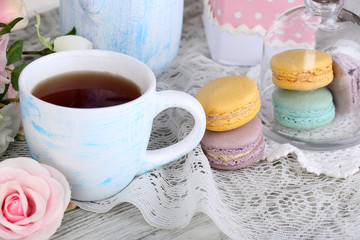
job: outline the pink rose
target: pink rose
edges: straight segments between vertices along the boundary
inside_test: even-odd
[[[15,19],[19,17],[25,18],[22,21],[18,22],[12,30],[13,31],[23,28],[28,24],[27,14],[27,10],[25,4],[22,0],[1,0],[0,3],[0,22],[8,24],[9,23]]]
[[[56,232],[57,228],[61,225],[63,215],[70,201],[70,187],[64,176],[57,170],[49,166],[40,163],[30,158],[21,157],[4,160],[0,164],[0,203],[1,207],[0,218],[0,239],[31,239],[36,240],[47,239]]]
[[[6,95],[6,98],[11,98],[9,99],[16,98],[18,97],[18,91],[16,91],[13,87],[11,83],[10,82],[9,88]]]
[[[5,70],[6,64],[7,64],[6,51],[9,39],[9,34],[4,34],[6,35],[0,35],[0,93],[3,93],[5,86],[6,83],[7,85],[10,81],[11,74],[10,72]]]

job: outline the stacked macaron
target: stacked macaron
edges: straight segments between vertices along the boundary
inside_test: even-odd
[[[332,46],[325,50],[327,52],[331,55],[333,60],[333,64],[334,78],[332,82],[328,87],[331,92],[332,92],[337,113],[343,114],[348,113],[355,109],[359,108],[360,101],[360,45],[353,41],[347,40],[340,40]]]
[[[262,125],[260,119],[256,117],[261,105],[257,86],[253,79],[243,76],[227,76],[212,81],[205,85],[198,93],[196,97],[203,107],[207,118],[206,131],[204,136],[200,144],[212,167],[227,170],[233,170],[242,168],[251,165],[262,157],[265,146],[264,138],[262,132]]]
[[[279,53],[273,56],[270,62],[272,73],[272,81],[277,87],[273,92],[272,97],[274,112],[274,117],[275,121],[284,126],[296,129],[311,129],[325,125],[331,122],[335,116],[335,108],[332,95],[326,86],[332,82],[333,78],[332,57],[327,53],[319,50],[299,49],[294,49]]]

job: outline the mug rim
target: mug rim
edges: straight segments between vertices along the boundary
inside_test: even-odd
[[[118,52],[108,50],[96,49],[83,49],[81,50],[73,50],[57,52],[44,56],[34,60],[25,67],[20,74],[19,79],[19,95],[20,99],[24,92],[24,94],[33,98],[45,105],[53,107],[65,109],[69,111],[84,111],[84,112],[109,110],[115,108],[125,108],[132,105],[136,104],[141,101],[149,95],[153,89],[155,92],[156,79],[155,75],[151,69],[144,63],[134,57]],[[150,83],[146,90],[138,97],[135,99],[125,103],[111,106],[104,107],[84,108],[78,108],[62,106],[47,102],[33,95],[32,91],[36,84],[30,89],[24,88],[24,80],[22,80],[27,73],[33,65],[37,65],[49,59],[62,57],[63,58],[67,56],[69,57],[74,56],[78,56],[81,54],[92,55],[92,53],[100,54],[105,55],[117,55],[130,60],[140,65],[149,73],[150,78]],[[75,71],[69,71],[65,70],[61,74],[69,73]],[[102,71],[96,70],[88,70],[91,71],[100,72]],[[56,76],[60,74],[57,74],[52,76]],[[82,71],[81,69],[76,71]],[[44,81],[44,79],[40,81]],[[21,99],[20,102],[21,105]]]

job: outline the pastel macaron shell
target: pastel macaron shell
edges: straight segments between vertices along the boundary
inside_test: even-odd
[[[298,91],[279,89],[280,88],[275,89],[272,95],[274,110],[274,119],[280,124],[284,126],[296,129],[311,129],[325,125],[331,122],[335,116],[335,109],[331,92],[327,88],[323,87],[312,91]]]
[[[211,81],[198,91],[196,98],[202,105],[206,115],[207,120],[206,127],[208,130],[215,131],[225,131],[234,129],[245,124],[255,117],[259,110],[261,104],[259,96],[258,88],[254,80],[245,76],[227,76]]]
[[[259,160],[263,154],[265,146],[264,138],[262,132],[262,125],[260,120],[258,117],[254,117],[251,121],[242,126],[232,130],[219,132],[206,130],[204,137],[200,143],[205,155],[208,159],[211,166],[215,168],[227,170],[233,170],[243,168],[252,164]]]
[[[276,54],[271,58],[270,65],[272,72],[272,80],[275,85],[280,88],[290,90],[311,91],[328,85],[333,80],[332,59],[328,53],[319,50],[303,49],[292,49]]]

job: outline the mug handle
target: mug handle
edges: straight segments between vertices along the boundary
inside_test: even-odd
[[[173,90],[167,90],[163,91],[156,92],[157,109],[156,110],[155,115],[168,108],[173,107],[177,107],[182,108],[186,110],[194,117],[195,123],[191,131],[185,138],[178,142],[174,144],[161,149],[151,150],[147,150],[145,154],[145,158],[144,163],[141,168],[137,175],[139,175],[152,169],[156,168],[181,157],[193,150],[196,146],[201,140],[204,134],[206,125],[206,119],[204,111],[202,106],[195,98],[188,94],[184,92]]]

